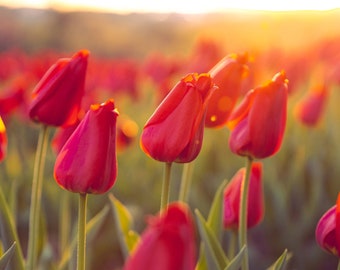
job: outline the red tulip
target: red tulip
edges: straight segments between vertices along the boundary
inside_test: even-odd
[[[195,232],[194,223],[188,207],[184,204],[176,202],[169,205],[167,211],[162,212],[160,216],[156,216],[149,220],[149,224],[147,228],[143,233],[139,242],[128,259],[123,269],[126,270],[160,270],[191,270],[195,269],[196,259],[196,253]]]
[[[321,117],[324,110],[326,101],[328,96],[328,89],[326,85],[322,84],[317,86],[308,92],[296,105],[294,112],[297,119],[302,123],[308,126],[316,126],[319,121]]]
[[[209,72],[214,82],[219,88],[218,90],[214,91],[210,99],[207,109],[207,113],[205,122],[205,126],[214,128],[221,127],[227,122],[227,120],[235,105],[240,93],[243,79],[246,77],[247,72],[247,68],[246,64],[247,60],[247,55],[238,55],[229,55],[223,59],[212,68]]]
[[[45,74],[35,88],[33,92],[33,99],[29,109],[29,115],[32,120],[43,123],[47,125],[58,126],[63,126],[70,125],[76,122],[78,118],[78,113],[81,106],[81,100],[84,93],[84,86],[89,52],[85,50],[81,50],[71,58],[63,58],[58,60]]]
[[[80,120],[79,120],[72,125],[64,127],[60,127],[57,129],[51,142],[52,150],[53,148],[54,152],[58,154],[59,153],[66,142],[75,130],[79,124]]]
[[[159,106],[145,125],[141,137],[141,147],[146,154],[157,160],[165,162],[189,162],[196,158],[200,151],[202,145],[204,126],[204,119],[208,100],[215,87],[209,75],[192,73],[180,80],[170,92]]]
[[[1,117],[0,118],[0,161],[1,161],[5,158],[7,151],[7,137],[6,128]]]
[[[339,257],[340,257],[340,193],[338,196],[336,205],[330,208],[320,219],[317,225],[315,233],[316,240],[319,246],[326,251]]]
[[[234,153],[243,156],[248,156],[254,158],[265,158],[274,154],[278,151],[281,145],[286,124],[287,98],[287,80],[283,71],[275,75],[271,81],[264,85],[249,91],[243,100],[230,116],[228,121],[228,125],[231,130],[229,141],[230,150]]]
[[[255,226],[260,223],[263,219],[264,213],[264,198],[262,180],[262,163],[258,162],[253,162],[252,165],[249,186],[247,210],[247,227],[250,228]],[[242,168],[236,173],[230,182],[229,182],[224,191],[224,212],[223,221],[225,229],[237,229],[239,225],[239,214],[240,202],[241,188],[245,175],[245,168]]]
[[[55,164],[54,173],[57,183],[62,187],[72,192],[81,193],[90,193],[99,194],[104,193],[112,187],[116,179],[117,172],[116,151],[116,122],[118,114],[115,108],[113,100],[108,100],[106,103],[93,105],[91,107],[58,154]]]

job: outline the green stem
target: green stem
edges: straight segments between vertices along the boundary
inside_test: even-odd
[[[61,255],[65,250],[68,244],[68,243],[70,236],[70,226],[71,222],[70,205],[70,193],[64,190],[61,190],[61,197],[60,206],[59,219],[60,217],[59,224],[59,250]]]
[[[40,219],[41,205],[41,197],[43,181],[43,176],[45,161],[46,153],[48,142],[48,127],[45,125],[43,125],[40,131],[39,136],[36,155],[35,160],[33,176],[31,196],[29,228],[28,248],[27,253],[27,261],[26,270],[33,270],[37,269],[36,264],[38,253],[39,224]]]
[[[0,189],[0,215],[3,229],[4,229],[5,234],[3,235],[2,244],[6,250],[8,248],[14,243],[12,242],[16,242],[16,250],[10,263],[10,264],[13,268],[14,269],[23,270],[24,268],[24,259],[18,235],[17,234],[15,223],[8,204],[3,193],[2,189]]]
[[[247,246],[247,213],[248,197],[248,193],[250,177],[251,167],[252,163],[252,159],[251,157],[247,157],[246,164],[246,170],[243,182],[242,181],[241,192],[239,215],[239,237],[238,235],[239,241],[239,249],[241,250],[243,246]],[[243,256],[242,266],[242,270],[249,270],[248,253],[246,248],[246,253],[244,257]]]
[[[184,164],[183,169],[181,182],[179,198],[179,201],[185,202],[188,200],[189,192],[191,184],[193,167],[194,163],[193,162],[189,162]]]
[[[340,258],[338,261],[337,270],[340,270]]]
[[[167,162],[166,164],[165,162],[165,167],[164,171],[162,187],[161,200],[160,210],[162,211],[162,210],[167,208],[169,202],[170,192],[170,187],[171,169],[172,164],[171,162]]]
[[[85,270],[86,254],[86,218],[87,198],[87,193],[83,193],[85,194],[79,194],[79,202],[78,223],[78,241],[77,260],[77,270]]]

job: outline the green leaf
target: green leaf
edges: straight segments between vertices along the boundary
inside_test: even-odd
[[[117,199],[110,193],[109,198],[112,204],[112,206],[115,222],[118,232],[118,237],[123,254],[126,259],[135,246],[139,239],[139,234],[131,229],[132,225],[132,217],[130,213],[126,207]]]
[[[286,248],[283,253],[276,261],[273,265],[268,268],[268,270],[283,270],[286,264],[286,263],[290,258],[291,257]]]
[[[224,180],[219,187],[216,192],[210,209],[208,217],[207,222],[208,225],[215,234],[218,241],[221,239],[222,232],[222,228],[223,206],[223,192],[226,185],[228,181]],[[208,268],[203,243],[202,245],[201,243],[199,260],[196,266],[196,270],[207,270]]]
[[[16,246],[16,242],[14,242],[10,247],[0,258],[0,270],[5,270],[7,266],[12,258],[15,251]]]
[[[8,204],[3,193],[2,189],[0,187],[0,234],[2,242],[4,249],[9,250],[15,241],[16,245],[15,251],[13,255],[13,259],[10,263],[11,265],[11,269],[22,270],[24,269],[24,265],[25,263],[17,232],[14,224],[14,220],[12,215],[10,212]]]
[[[245,255],[247,247],[245,246],[243,246],[243,247],[238,253],[230,262],[226,268],[223,270],[237,270],[241,268],[242,260],[244,255]]]
[[[197,208],[195,211],[197,217],[199,233],[204,244],[204,249],[206,256],[208,269],[215,269],[213,270],[223,269],[229,264],[229,260],[225,254],[223,249],[216,236],[212,229],[208,225],[201,214]]]
[[[109,211],[109,207],[105,206],[104,208],[91,219],[87,222],[86,227],[86,232],[89,237],[88,240],[89,243],[91,241],[91,237],[93,239],[96,232],[97,232],[104,221],[105,218]],[[64,268],[70,259],[76,247],[77,243],[77,234],[74,234],[74,236],[72,240],[64,251],[61,257],[61,259],[57,268],[58,269],[64,269]]]

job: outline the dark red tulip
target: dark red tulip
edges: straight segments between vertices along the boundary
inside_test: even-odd
[[[161,270],[191,270],[195,269],[196,261],[196,253],[195,232],[194,223],[189,209],[185,204],[176,202],[169,205],[167,211],[164,211],[160,216],[156,216],[149,220],[149,225],[143,233],[139,242],[127,261],[123,269],[126,270]]]
[[[328,95],[328,88],[325,84],[321,84],[316,86],[317,87],[311,89],[296,105],[294,109],[294,113],[296,118],[303,124],[311,127],[316,126],[321,118],[323,111],[324,111]]]
[[[46,72],[33,91],[33,99],[30,105],[29,111],[29,115],[32,120],[48,125],[55,126],[64,126],[71,125],[77,121],[79,112],[81,105],[81,100],[84,94],[84,87],[87,64],[87,60],[90,53],[86,50],[82,50],[74,54],[72,58],[61,58]]]
[[[236,103],[240,93],[243,79],[246,77],[247,71],[247,64],[248,58],[246,54],[234,55],[229,55],[224,58],[212,68],[209,72],[214,82],[219,87],[211,96],[207,109],[207,113],[205,122],[205,126],[215,128],[224,126],[227,121],[230,114]]]
[[[231,130],[229,141],[230,150],[234,153],[243,156],[247,156],[260,159],[268,157],[276,153],[280,148],[282,141],[286,124],[287,110],[287,80],[284,72],[280,72],[275,75],[271,81],[248,92],[237,108],[233,111],[228,120],[228,125]]]
[[[57,183],[63,188],[72,192],[81,193],[90,193],[99,194],[104,193],[110,189],[115,182],[117,174],[116,147],[116,122],[118,114],[115,108],[113,100],[108,100],[106,103],[93,105],[91,107],[70,137],[64,145],[58,155],[55,164],[54,173]]]
[[[145,125],[141,137],[141,146],[144,152],[156,160],[164,162],[189,162],[195,159],[199,153],[202,145],[205,114],[208,101],[211,94],[215,88],[211,78],[208,74],[200,74],[192,73],[181,79],[170,92],[152,115]]]
[[[338,195],[337,201],[335,205],[328,210],[320,219],[317,225],[315,233],[316,241],[321,248],[326,251],[340,258],[340,195]]]
[[[263,219],[264,213],[264,199],[262,179],[262,163],[258,162],[253,162],[252,164],[249,185],[247,211],[247,227],[250,228],[255,226],[260,223]],[[226,187],[224,191],[224,212],[223,221],[225,229],[237,229],[239,225],[239,215],[241,188],[245,175],[245,168],[242,168],[237,172],[231,180]]]

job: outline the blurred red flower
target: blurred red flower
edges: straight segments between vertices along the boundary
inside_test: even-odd
[[[321,118],[322,114],[324,110],[328,95],[328,87],[324,84],[319,84],[306,93],[306,95],[295,105],[294,112],[295,117],[303,124],[310,126],[316,126]]]
[[[178,162],[182,163],[189,162],[195,159],[199,153],[202,145],[205,114],[208,101],[215,87],[209,74],[200,74],[192,73],[181,79],[174,87],[159,106],[147,122],[144,127],[141,137],[141,147],[145,153],[156,160],[164,162]]]
[[[84,93],[84,88],[87,65],[87,60],[90,53],[86,50],[81,50],[70,58],[61,58],[53,65],[49,69],[38,83],[33,91],[33,99],[30,105],[29,111],[29,115],[32,120],[43,123],[46,125],[59,126],[63,126],[70,125],[77,121],[79,112],[81,105],[81,100]]]
[[[99,194],[104,193],[112,187],[116,179],[117,173],[116,148],[116,122],[118,114],[115,108],[114,100],[109,100],[104,103],[92,105],[90,109],[86,114],[60,151],[56,159],[54,170],[54,175],[57,182],[63,188],[72,192],[81,193],[90,193]]]
[[[255,226],[260,223],[263,219],[264,213],[264,199],[262,179],[262,163],[258,162],[253,162],[252,164],[249,185],[248,199],[247,212],[247,227],[250,228]],[[223,220],[224,228],[229,229],[237,229],[239,225],[239,214],[240,202],[241,188],[245,175],[245,168],[241,168],[234,176],[231,180],[226,187],[224,191],[224,213]]]
[[[336,204],[327,211],[320,219],[317,225],[315,233],[316,241],[321,248],[326,251],[340,258],[340,195],[339,193]]]
[[[281,145],[286,124],[287,98],[287,80],[284,72],[280,72],[275,75],[271,81],[264,85],[255,88],[249,91],[237,108],[233,111],[228,120],[228,126],[231,130],[229,141],[230,150],[234,153],[243,156],[248,156],[254,158],[265,158],[274,154],[278,151]]]
[[[196,248],[194,223],[188,207],[182,203],[177,202],[175,203],[171,203],[166,211],[162,212],[160,216],[151,217],[148,221],[149,225],[143,233],[139,242],[128,259],[123,269],[126,270],[160,270],[191,270],[195,269],[196,259]]]
[[[214,128],[221,127],[225,124],[236,103],[240,93],[243,79],[247,76],[247,64],[248,58],[246,54],[233,54],[225,57],[212,68],[209,72],[214,82],[219,87],[211,96],[207,109],[207,113],[205,122],[205,126]]]

